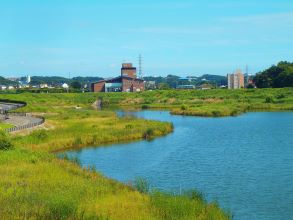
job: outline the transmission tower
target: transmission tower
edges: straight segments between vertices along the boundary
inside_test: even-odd
[[[142,57],[140,53],[139,58],[139,70],[138,75],[141,80],[143,78],[142,65]]]

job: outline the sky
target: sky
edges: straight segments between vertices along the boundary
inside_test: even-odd
[[[183,76],[209,74],[225,75],[239,68],[244,70],[247,64],[250,73],[256,73],[282,60],[293,61],[293,0],[160,0],[32,0],[1,0],[0,15],[0,75],[7,77],[27,75],[68,76],[98,76],[107,77],[119,75],[122,62],[132,62],[137,67],[139,53],[143,58],[143,74],[155,76],[173,74]]]

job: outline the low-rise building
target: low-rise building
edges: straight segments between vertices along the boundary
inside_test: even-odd
[[[48,88],[48,84],[44,83],[42,84],[41,85],[40,83],[39,88],[43,89],[41,88]]]
[[[5,85],[0,85],[0,90],[6,90],[7,88],[7,86]]]
[[[136,68],[131,65],[133,64],[129,63],[123,63],[122,66],[121,70],[121,74],[119,77],[108,79],[102,80],[91,84],[91,88],[92,92],[135,92],[144,91],[145,89],[144,81],[141,79],[137,78],[136,73]]]

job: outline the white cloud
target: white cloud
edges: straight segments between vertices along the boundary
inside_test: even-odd
[[[209,28],[203,27],[145,27],[134,29],[130,29],[130,31],[145,33],[156,34],[213,34],[226,31],[225,30],[225,29],[226,28],[218,26],[220,27],[207,27]]]
[[[285,13],[275,13],[271,14],[255,15],[242,16],[230,17],[223,18],[220,20],[224,22],[237,23],[245,23],[253,25],[261,25],[270,26],[274,25],[283,26],[292,26],[293,28],[293,13],[288,12]]]

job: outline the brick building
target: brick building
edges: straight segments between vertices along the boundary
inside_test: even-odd
[[[130,63],[123,63],[122,66],[121,70],[121,74],[119,77],[108,79],[102,80],[95,83],[92,83],[91,88],[92,92],[135,92],[144,91],[145,88],[143,80],[137,78],[136,73],[136,68]]]

